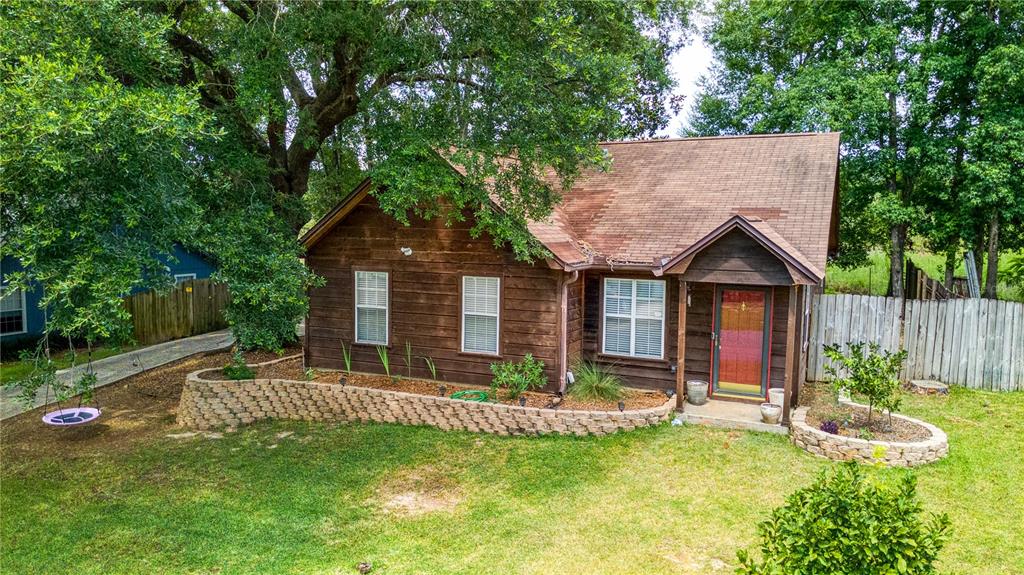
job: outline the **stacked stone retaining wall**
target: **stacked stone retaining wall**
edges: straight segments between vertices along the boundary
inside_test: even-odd
[[[621,412],[545,409],[476,402],[355,386],[276,379],[232,380],[206,379],[214,370],[191,372],[183,388],[178,413],[178,424],[201,430],[239,426],[270,418],[314,421],[398,423],[412,425],[428,425],[447,430],[461,430],[508,435],[601,435],[654,425],[668,419],[674,411],[675,400],[668,397],[662,406]]]
[[[891,417],[909,421],[930,430],[930,438],[921,441],[911,442],[893,442],[861,439],[827,433],[806,423],[806,407],[795,411],[791,420],[791,440],[798,446],[816,455],[835,460],[853,460],[870,464],[879,463],[894,467],[908,467],[922,465],[936,461],[946,456],[949,448],[946,434],[942,430],[927,422],[896,414]],[[845,401],[841,403],[859,408],[867,407],[852,402]]]

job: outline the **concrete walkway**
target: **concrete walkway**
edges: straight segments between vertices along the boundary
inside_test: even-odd
[[[107,385],[121,380],[130,376],[195,354],[223,349],[233,344],[234,339],[228,329],[162,343],[92,362],[92,367],[98,379],[96,387]],[[17,400],[18,391],[4,387],[0,392],[0,421],[45,404],[48,390],[44,388],[38,391],[32,407],[27,409],[24,404]],[[63,381],[70,381],[80,377],[86,368],[84,363],[73,368],[58,371],[57,376]]]

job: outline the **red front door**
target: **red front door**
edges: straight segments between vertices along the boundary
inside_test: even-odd
[[[718,291],[713,351],[714,373],[714,391],[730,394],[753,396],[764,396],[767,377],[767,360],[769,336],[769,291],[762,289],[738,288],[720,288]]]

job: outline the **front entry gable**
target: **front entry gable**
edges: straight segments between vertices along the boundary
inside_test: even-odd
[[[818,284],[824,275],[811,265],[762,220],[754,220],[738,215],[731,218],[665,264],[662,273],[676,275],[686,281],[748,285],[773,285]]]

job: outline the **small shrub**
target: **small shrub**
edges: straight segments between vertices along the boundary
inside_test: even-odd
[[[341,345],[341,349],[346,373],[351,374],[351,348],[346,347],[346,346],[342,340]]]
[[[431,374],[431,379],[437,380],[436,366],[434,362],[430,356],[424,356],[420,358],[423,359],[428,369]]]
[[[412,350],[410,342],[406,341],[405,346],[405,352],[404,361],[407,368],[407,372],[408,378],[412,376],[411,370],[412,360]]]
[[[233,354],[231,363],[223,368],[224,376],[231,380],[238,380],[255,379],[255,372],[245,363],[244,357],[241,351],[237,350]]]
[[[617,401],[623,397],[623,387],[621,379],[611,368],[603,366],[593,361],[579,361],[573,367],[573,373],[575,377],[575,381],[568,391],[570,396],[585,400],[594,400]]]
[[[849,343],[848,353],[844,354],[838,346],[832,345],[824,347],[824,353],[832,362],[824,368],[830,376],[837,392],[842,389],[865,396],[869,404],[868,423],[870,425],[875,405],[889,412],[891,425],[891,413],[899,408],[901,402],[900,383],[898,377],[907,354],[905,350],[895,353],[884,350],[876,343]],[[842,370],[846,372],[845,377],[840,375]]]
[[[839,425],[836,421],[832,420],[826,420],[821,423],[819,429],[824,432],[835,435],[838,435],[839,431]]]
[[[304,373],[305,378],[307,381],[311,381],[316,378],[316,373],[314,369],[312,368],[307,368]]]
[[[534,359],[532,354],[526,354],[520,362],[508,362],[492,363],[490,367],[494,377],[491,384],[491,394],[496,400],[498,388],[505,388],[507,395],[510,399],[517,399],[526,390],[544,388],[547,384],[547,379],[543,372],[545,364],[541,361]]]
[[[382,365],[386,375],[391,378],[390,363],[387,346],[379,345],[376,348],[378,356]]]
[[[809,575],[844,574],[868,575],[886,573],[906,575],[934,574],[934,563],[948,536],[950,521],[945,514],[922,517],[922,509],[917,497],[914,475],[907,473],[894,485],[877,484],[866,479],[862,470],[853,462],[822,472],[812,485],[799,490],[788,497],[785,505],[774,510],[769,519],[758,525],[761,554],[761,561],[753,560],[745,550],[737,552],[741,566],[736,570],[739,575],[770,575],[794,573]]]

